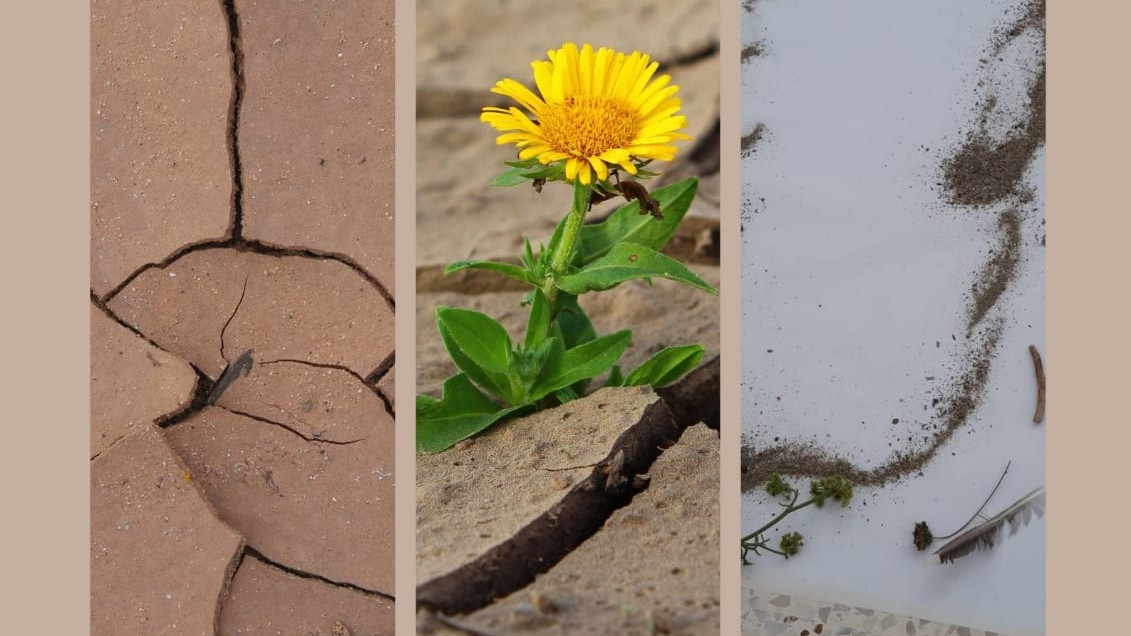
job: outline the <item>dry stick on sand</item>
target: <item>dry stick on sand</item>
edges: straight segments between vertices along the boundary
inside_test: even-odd
[[[1029,345],[1029,351],[1033,360],[1037,382],[1038,391],[1037,394],[1037,403],[1033,421],[1036,424],[1041,423],[1044,417],[1046,388],[1046,380],[1040,355],[1037,349],[1034,345]]]

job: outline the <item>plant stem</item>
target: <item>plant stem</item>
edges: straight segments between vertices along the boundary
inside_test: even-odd
[[[755,552],[759,549],[764,550],[788,558],[788,555],[784,552],[774,549],[763,543],[755,547]]]
[[[589,187],[580,183],[580,178],[574,182],[574,195],[571,210],[566,220],[562,235],[551,261],[550,266],[550,275],[543,285],[542,290],[549,304],[551,321],[556,314],[556,303],[558,289],[554,282],[557,277],[565,274],[568,266],[572,260],[574,249],[576,245],[588,206],[588,197]]]
[[[794,491],[793,498],[789,504],[781,512],[765,525],[751,533],[743,537],[740,541],[745,542],[759,535],[764,533],[789,514],[815,503],[815,499],[810,499],[800,504],[794,505],[799,495],[797,491]]]

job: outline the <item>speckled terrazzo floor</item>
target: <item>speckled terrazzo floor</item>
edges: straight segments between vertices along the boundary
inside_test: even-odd
[[[912,617],[901,614],[769,592],[744,586],[742,592],[742,635],[747,636],[938,636],[1011,636],[1005,634]]]

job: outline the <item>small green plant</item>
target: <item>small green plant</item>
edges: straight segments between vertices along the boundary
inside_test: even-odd
[[[530,286],[521,303],[530,310],[523,340],[515,343],[502,325],[482,312],[450,307],[438,307],[435,318],[443,344],[459,372],[444,381],[441,398],[417,395],[417,451],[436,453],[503,420],[582,397],[595,377],[608,372],[604,386],[664,386],[696,367],[705,350],[699,344],[664,348],[625,375],[616,363],[632,340],[630,329],[599,336],[577,299],[582,294],[607,290],[632,279],[667,278],[716,294],[717,290],[678,261],[660,253],[686,214],[699,185],[693,177],[650,192],[640,182],[621,177],[647,178],[656,175],[644,168],[654,160],[672,160],[676,151],[673,140],[689,138],[678,131],[687,125],[668,75],[651,80],[658,66],[645,55],[568,44],[532,65],[540,97],[512,78],[500,81],[492,91],[511,97],[530,112],[529,116],[517,108],[485,108],[480,119],[503,132],[497,143],[516,143],[520,156],[492,184],[500,187],[530,183],[539,192],[549,182],[562,182],[573,188],[572,206],[546,245],[534,248],[527,239],[518,264],[470,259],[450,264],[444,273],[483,268],[518,280]],[[601,223],[584,225],[584,217],[594,204],[616,196],[628,201]]]
[[[784,509],[766,524],[741,539],[741,554],[743,564],[750,565],[748,558],[750,551],[759,556],[762,550],[779,555],[787,559],[798,552],[803,545],[803,536],[798,532],[791,532],[781,535],[777,548],[771,547],[767,532],[789,515],[811,505],[821,508],[827,500],[831,499],[846,508],[849,504],[853,493],[852,485],[847,479],[837,476],[821,478],[810,482],[810,498],[798,504],[800,493],[796,488],[784,481],[778,473],[772,473],[767,481],[766,490],[771,497],[784,499],[778,502]],[[789,498],[788,504],[783,500]]]

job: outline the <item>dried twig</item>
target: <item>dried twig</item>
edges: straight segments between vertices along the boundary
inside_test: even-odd
[[[1043,368],[1041,357],[1037,349],[1034,345],[1029,345],[1029,351],[1033,360],[1038,389],[1037,394],[1037,402],[1033,420],[1036,425],[1040,423],[1044,420],[1046,387],[1046,380]]]

